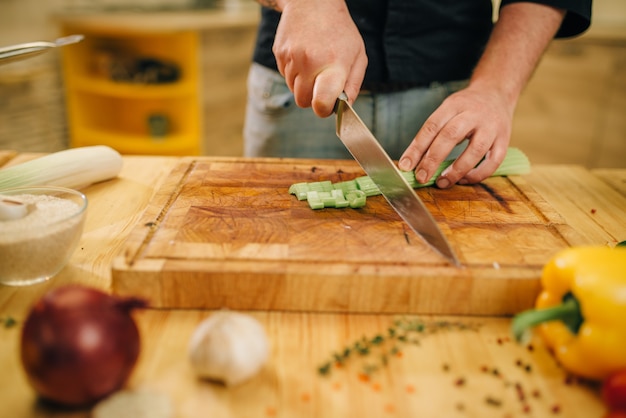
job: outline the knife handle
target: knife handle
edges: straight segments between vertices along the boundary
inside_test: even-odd
[[[348,97],[344,90],[342,91],[335,103],[333,110],[333,113],[337,113],[338,108],[340,101],[343,101],[348,102]]]

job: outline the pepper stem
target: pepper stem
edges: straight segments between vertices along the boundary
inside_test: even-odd
[[[550,321],[559,320],[563,322],[574,334],[578,333],[580,327],[584,321],[580,308],[580,304],[576,298],[572,293],[567,293],[563,298],[561,304],[542,309],[534,309],[528,310],[517,315],[513,318],[512,325],[512,331],[513,335],[517,341],[522,341],[528,333],[530,329],[542,323]]]

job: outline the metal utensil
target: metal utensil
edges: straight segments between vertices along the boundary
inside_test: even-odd
[[[338,99],[335,106],[337,135],[366,173],[378,187],[385,198],[394,209],[404,220],[425,242],[453,264],[459,266],[459,262],[451,247],[430,213],[388,155],[348,102],[347,94],[342,93]]]
[[[0,64],[3,64],[32,57],[44,53],[50,49],[80,42],[85,36],[77,34],[59,38],[53,41],[39,41],[26,43],[0,48]]]

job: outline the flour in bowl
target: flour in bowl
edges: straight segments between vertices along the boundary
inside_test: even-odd
[[[11,200],[21,202],[29,207],[29,211],[25,216],[20,218],[0,221],[0,282],[15,285],[26,284],[48,278],[60,270],[74,250],[81,236],[85,210],[79,204],[71,200],[48,195],[32,194],[9,195]]]

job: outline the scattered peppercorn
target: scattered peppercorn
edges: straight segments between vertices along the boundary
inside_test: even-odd
[[[464,386],[466,382],[465,379],[466,378],[461,377],[457,379],[456,379],[454,383],[456,387],[457,386],[460,387],[460,386]]]
[[[501,406],[502,402],[502,401],[491,396],[487,396],[487,397],[485,400],[486,404],[491,405],[489,406],[494,406],[498,407]]]
[[[515,387],[518,398],[520,401],[524,401],[526,397],[523,389],[521,384],[518,381],[516,384],[515,382]]]

